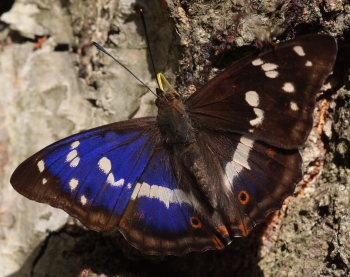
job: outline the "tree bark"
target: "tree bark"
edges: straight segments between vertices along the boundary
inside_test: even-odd
[[[350,3],[339,0],[244,1],[236,0],[195,0],[96,0],[59,1],[41,0],[2,0],[0,7],[0,270],[0,276],[180,276],[350,276],[350,98],[348,69],[350,65]],[[189,94],[193,92],[231,63],[242,57],[256,52],[259,41],[271,42],[274,37],[281,41],[303,34],[318,32],[330,34],[338,39],[341,56],[330,87],[324,87],[318,97],[313,130],[302,152],[304,163],[304,179],[299,183],[294,195],[286,200],[281,210],[271,215],[265,224],[260,224],[247,238],[237,238],[225,250],[191,254],[181,257],[154,257],[144,256],[134,249],[116,232],[99,233],[87,230],[64,212],[26,199],[15,192],[9,182],[10,175],[22,160],[54,141],[79,131],[119,120],[155,114],[154,97],[122,68],[90,45],[93,40],[102,44],[139,77],[152,87],[156,86],[139,14],[134,10],[138,7],[144,7],[151,45],[157,71],[164,72],[182,93]]]

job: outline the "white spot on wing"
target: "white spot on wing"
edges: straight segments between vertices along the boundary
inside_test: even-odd
[[[284,83],[284,84],[282,88],[284,91],[290,93],[295,92],[295,88],[293,84],[291,82],[288,82]]]
[[[186,193],[180,189],[175,189],[173,190],[166,187],[155,185],[150,185],[144,182],[142,183],[137,183],[135,187],[131,196],[131,199],[134,200],[141,197],[146,197],[152,199],[156,199],[163,203],[168,209],[172,203],[181,205],[183,203],[187,203],[195,207],[199,207],[200,205],[193,195]]]
[[[235,152],[234,153],[232,160],[232,162],[234,162],[242,167],[243,167],[249,170],[251,169],[248,163],[249,153],[254,142],[253,140],[246,137],[242,136]]]
[[[131,196],[131,199],[135,200],[136,198],[145,197],[149,197],[150,195],[151,186],[145,182],[141,183],[137,183],[135,188]],[[155,187],[159,187],[157,186],[155,185]],[[154,187],[153,190],[155,189]]]
[[[242,136],[239,143],[238,144],[236,149],[233,154],[232,161],[231,161],[227,163],[225,168],[225,172],[227,179],[224,184],[225,185],[227,189],[231,191],[231,185],[234,178],[245,168],[249,170],[251,169],[248,163],[249,154],[254,143],[254,140],[251,139],[245,136]]]
[[[80,199],[80,201],[83,206],[86,205],[87,201],[87,199],[83,194]]]
[[[149,187],[149,194],[149,198],[160,198],[158,197],[160,194],[159,190],[161,187],[156,185],[153,185]],[[167,206],[168,209],[169,206],[169,201],[166,206]],[[142,184],[145,185],[149,186],[148,184],[144,183]],[[166,189],[163,187],[162,187],[162,190]],[[139,198],[141,196],[143,196],[139,194]],[[148,195],[144,195],[147,196],[148,196]]]
[[[69,182],[69,186],[72,191],[75,190],[79,183],[79,180],[75,178],[72,178]]]
[[[146,196],[146,197],[150,195],[150,185],[144,182],[141,185],[138,195],[138,197],[141,197]]]
[[[130,183],[128,183],[127,186],[128,189],[131,189],[132,188],[132,184]]]
[[[115,182],[114,175],[113,173],[109,173],[108,177],[107,178],[107,183],[112,185],[113,187]]]
[[[111,185],[111,186],[115,186],[119,187],[124,185],[124,181],[126,180],[122,179],[119,179],[121,180],[115,181],[115,179],[113,173],[109,173],[108,177],[107,178],[107,183]]]
[[[265,72],[265,75],[269,78],[273,78],[271,79],[278,77],[278,72],[273,70],[274,71],[269,71]]]
[[[294,111],[298,111],[299,109],[298,105],[293,101],[291,101],[290,104],[290,108]]]
[[[305,66],[310,67],[313,65],[312,62],[308,60],[305,64]]]
[[[252,64],[254,66],[259,66],[263,64],[264,63],[262,59],[259,58],[254,60],[253,59]]]
[[[278,68],[278,65],[271,63],[266,63],[261,66],[261,68],[265,71],[270,71],[274,70]]]
[[[37,164],[37,166],[40,172],[43,172],[45,168],[45,164],[43,160],[40,160]]]
[[[255,113],[257,117],[255,119],[251,120],[250,119],[250,123],[252,126],[256,126],[260,124],[261,124],[264,118],[264,114],[263,110],[262,110],[258,108],[254,108],[254,113]]]
[[[66,158],[66,162],[70,162],[71,161],[76,157],[78,153],[77,154],[77,150],[74,150],[70,151]]]
[[[78,157],[74,158],[74,159],[70,164],[71,167],[75,167],[78,166],[79,162],[80,162],[80,158]]]
[[[164,203],[167,208],[171,207],[170,206],[170,199],[171,197],[174,193],[174,191],[168,188],[160,186],[154,185],[150,187],[150,193],[149,197],[157,199]]]
[[[74,141],[71,145],[71,149],[73,149],[77,148],[80,144],[80,142],[78,141]]]
[[[99,168],[106,174],[108,174],[111,170],[112,167],[111,162],[107,157],[104,157],[100,159],[98,163]]]
[[[247,93],[246,91],[245,98],[246,102],[251,106],[256,107],[259,105],[259,97],[256,91],[248,91]]]
[[[124,185],[124,181],[126,180],[123,179],[121,179],[114,183],[115,185],[116,186],[123,186]]]
[[[42,179],[42,184],[46,184],[47,183],[47,179],[45,178]]]
[[[134,200],[135,200],[138,194],[139,190],[141,186],[140,182],[139,184],[138,182],[135,187],[131,196],[131,199]]]
[[[305,56],[305,54],[304,50],[302,46],[294,46],[293,49],[297,54],[297,55],[301,56]]]
[[[254,140],[252,140],[252,139],[245,136],[242,136],[240,139],[240,143],[245,145],[251,148],[252,148],[253,144],[254,144]]]

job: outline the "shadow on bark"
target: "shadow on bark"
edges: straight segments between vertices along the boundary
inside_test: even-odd
[[[248,238],[236,238],[229,247],[221,251],[209,251],[201,253],[191,253],[182,257],[170,256],[165,257],[151,256],[144,256],[128,244],[118,232],[102,232],[87,231],[82,228],[74,226],[65,226],[61,230],[51,233],[32,253],[19,271],[9,277],[66,276],[78,276],[82,270],[89,269],[95,273],[110,276],[249,276],[260,277],[264,276],[258,265],[259,259],[258,253],[261,245],[259,236],[264,226],[259,226]]]

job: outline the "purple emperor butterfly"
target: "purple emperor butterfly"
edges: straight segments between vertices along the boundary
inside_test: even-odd
[[[312,126],[315,95],[331,71],[336,58],[337,46],[334,38],[324,35],[309,35],[282,43],[275,48],[254,57],[245,58],[230,66],[187,99],[159,88],[156,103],[158,110],[157,117],[143,118],[114,123],[79,133],[59,141],[45,148],[23,162],[12,175],[11,183],[17,191],[30,199],[62,209],[78,219],[89,228],[96,230],[118,229],[132,245],[147,254],[174,254],[179,255],[192,251],[223,248],[231,242],[234,237],[247,235],[256,224],[264,220],[270,212],[280,208],[284,199],[293,192],[295,185],[301,178],[301,158],[298,149],[305,141]]]

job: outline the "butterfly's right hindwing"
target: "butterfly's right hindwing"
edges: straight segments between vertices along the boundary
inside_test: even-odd
[[[302,161],[298,150],[287,150],[276,148],[255,140],[250,136],[226,133],[221,134],[210,131],[203,130],[199,136],[198,140],[202,148],[206,150],[208,154],[206,158],[211,165],[215,165],[215,171],[220,177],[221,185],[216,185],[216,189],[220,195],[219,208],[224,218],[231,223],[226,226],[230,232],[230,236],[246,236],[253,227],[264,220],[271,212],[280,208],[284,199],[294,191],[296,183],[301,179],[301,165]],[[219,178],[215,176],[211,181],[212,182]]]

